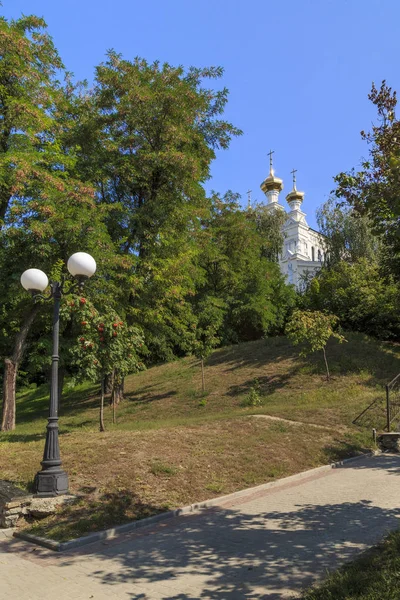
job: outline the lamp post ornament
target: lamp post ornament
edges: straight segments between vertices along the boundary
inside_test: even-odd
[[[58,391],[59,336],[59,326],[60,304],[63,291],[61,282],[50,282],[50,293],[45,299],[54,299],[53,316],[53,340],[50,397],[48,422],[46,432],[46,439],[41,470],[35,475],[34,489],[37,496],[46,497],[56,496],[68,493],[68,475],[62,468],[62,462],[60,457],[58,419],[59,402]],[[68,261],[67,267],[72,276],[77,278],[80,287],[83,287],[84,280],[92,276],[96,270],[96,261],[88,254],[81,251],[72,255]],[[21,285],[36,298],[44,298],[41,294],[48,286],[48,279],[45,273],[37,269],[29,269],[21,275]]]

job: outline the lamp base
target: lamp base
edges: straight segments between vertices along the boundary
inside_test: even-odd
[[[34,486],[34,492],[37,497],[52,497],[67,494],[69,490],[68,485],[68,476],[66,472],[60,469],[55,470],[49,469],[38,472],[35,477]]]

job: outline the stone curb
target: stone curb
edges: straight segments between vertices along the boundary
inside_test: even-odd
[[[99,541],[112,538],[119,534],[151,526],[159,522],[190,513],[200,512],[198,511],[223,504],[226,502],[241,498],[273,488],[278,488],[297,481],[315,476],[346,465],[361,459],[371,457],[379,453],[372,451],[371,453],[363,454],[309,470],[275,481],[260,485],[219,497],[193,504],[136,521],[131,522],[85,536],[73,539],[66,542],[59,542],[27,533],[14,531],[14,537],[25,540],[55,551],[62,552],[76,548]]]
[[[13,537],[13,536],[15,532],[15,528],[0,528],[0,539],[4,538],[8,538]]]

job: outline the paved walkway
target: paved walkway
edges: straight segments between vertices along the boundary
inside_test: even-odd
[[[154,600],[162,598],[182,600],[205,598],[216,600],[240,600],[251,598],[274,600],[296,597],[302,587],[378,540],[388,531],[400,525],[400,455],[379,455],[350,463],[341,468],[315,474],[309,478],[246,496],[200,513],[182,516],[143,530],[63,554],[56,554],[15,539],[0,540],[0,600]]]

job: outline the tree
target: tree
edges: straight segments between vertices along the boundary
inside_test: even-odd
[[[37,190],[53,189],[62,186],[66,176],[63,167],[68,157],[64,155],[58,139],[58,125],[54,117],[57,102],[61,100],[64,91],[56,79],[62,73],[63,65],[50,37],[47,32],[44,20],[34,16],[25,16],[17,20],[8,21],[0,16],[0,212],[0,228],[2,227],[12,198],[31,198]]]
[[[327,374],[327,382],[330,378],[330,374],[326,354],[326,347],[327,343],[330,338],[336,338],[341,343],[346,341],[344,337],[334,329],[339,320],[335,315],[327,314],[317,311],[301,311],[297,309],[293,313],[286,327],[286,333],[295,345],[304,344],[299,356],[306,356],[311,353],[322,350]]]
[[[339,205],[332,197],[317,210],[317,221],[321,232],[325,237],[325,244],[326,248],[324,266],[331,267],[343,261],[354,263],[363,258],[372,261],[377,261],[381,251],[380,237],[372,233],[372,224],[366,214],[362,215],[353,208]]]
[[[100,412],[99,417],[100,431],[104,431],[104,409],[105,379],[108,373],[113,373],[111,396],[113,398],[121,382],[126,375],[134,373],[145,367],[139,356],[144,354],[142,333],[139,328],[127,325],[113,308],[102,305],[99,311],[85,296],[69,296],[64,304],[63,311],[65,318],[72,317],[75,342],[69,346],[70,366],[74,374],[74,381],[87,379],[100,383]],[[117,402],[113,399],[113,422],[115,422],[115,411]]]
[[[224,310],[224,304],[220,299],[209,296],[201,300],[196,307],[195,312],[197,318],[197,322],[193,324],[194,332],[194,338],[192,344],[192,348],[193,354],[201,361],[202,381],[202,392],[205,393],[205,376],[204,363],[207,358],[218,345],[220,342],[218,335],[223,322]]]
[[[300,299],[301,306],[310,310],[317,310],[335,314],[339,319],[342,327],[349,330],[359,331],[383,339],[400,339],[400,318],[398,308],[400,297],[400,290],[398,284],[391,275],[382,275],[380,265],[367,259],[361,259],[354,263],[340,262],[330,268],[323,268],[311,282]]]
[[[77,140],[80,146],[77,174],[96,187],[99,203],[108,205],[107,227],[117,249],[132,266],[132,276],[125,286],[127,318],[130,323],[140,323],[145,332],[146,342],[154,361],[168,359],[185,351],[184,333],[187,329],[186,316],[190,307],[188,300],[194,293],[198,274],[196,269],[197,239],[201,220],[210,208],[203,185],[210,176],[210,165],[218,148],[227,148],[231,138],[242,132],[220,117],[227,102],[227,89],[216,91],[203,86],[207,80],[221,78],[222,68],[192,69],[186,70],[157,62],[150,64],[139,58],[131,62],[112,51],[107,54],[107,60],[96,69],[96,85],[93,93],[83,97],[78,116]]]
[[[287,286],[276,262],[272,262],[264,255],[268,235],[266,228],[260,230],[257,218],[240,208],[237,195],[229,191],[223,198],[216,194],[212,198],[212,208],[210,217],[202,222],[201,250],[198,261],[201,273],[196,291],[197,296],[211,296],[224,302],[224,319],[220,334],[222,344],[258,339],[266,334],[282,330],[288,309],[294,301],[294,291]],[[272,227],[279,227],[274,221]]]
[[[374,232],[381,235],[386,247],[386,266],[398,279],[400,275],[400,123],[395,114],[395,110],[397,103],[396,93],[383,81],[379,90],[373,85],[368,97],[377,108],[378,116],[378,123],[372,126],[372,130],[366,133],[362,131],[361,136],[370,145],[369,158],[363,161],[361,171],[340,172],[335,178],[337,185],[335,192],[336,197],[341,201],[345,201],[361,215],[367,214],[372,223]]]

